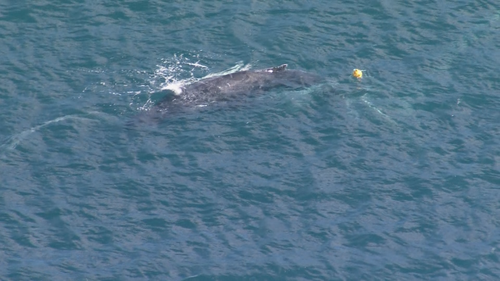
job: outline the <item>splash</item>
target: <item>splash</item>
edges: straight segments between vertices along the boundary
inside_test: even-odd
[[[203,79],[225,75],[240,71],[249,70],[251,67],[250,63],[245,65],[241,60],[234,66],[220,72],[210,73],[207,74],[209,67],[201,63],[198,56],[195,57],[196,61],[192,62],[193,59],[182,55],[178,56],[174,55],[174,58],[163,60],[163,65],[159,65],[154,74],[151,81],[153,92],[157,90],[163,91],[164,90],[170,90],[178,95],[182,93],[182,87],[196,82]]]

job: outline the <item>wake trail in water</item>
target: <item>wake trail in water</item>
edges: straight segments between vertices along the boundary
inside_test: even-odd
[[[56,123],[67,120],[82,120],[86,121],[94,119],[78,116],[80,115],[68,115],[60,117],[45,122],[42,124],[38,125],[14,135],[7,138],[0,146],[0,152],[6,152],[14,150],[18,145],[30,135],[51,124]],[[101,115],[101,112],[89,112],[86,114],[97,115]]]

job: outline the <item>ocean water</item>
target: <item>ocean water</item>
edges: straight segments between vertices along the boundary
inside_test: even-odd
[[[0,12],[0,280],[498,280],[500,276],[500,108],[500,4],[496,1],[185,1],[2,1]],[[326,78],[324,83],[300,90],[276,89],[232,105],[220,103],[171,115],[159,122],[146,123],[131,128],[126,125],[138,115],[145,114],[174,86],[241,69],[259,69],[282,64]],[[354,67],[365,71],[362,80],[350,76]]]

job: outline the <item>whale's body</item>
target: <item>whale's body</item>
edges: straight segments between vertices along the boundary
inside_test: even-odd
[[[172,113],[182,111],[188,108],[208,106],[213,103],[237,101],[249,96],[257,95],[274,88],[301,89],[319,83],[323,79],[316,75],[297,70],[287,70],[287,63],[279,66],[263,69],[242,71],[220,76],[206,78],[182,87],[174,94],[167,95],[148,111],[149,118],[159,119]],[[139,119],[144,119],[143,116]]]
[[[286,63],[277,67],[251,71],[242,71],[216,77],[207,78],[182,87],[179,93],[167,96],[154,106],[158,109],[167,109],[173,106],[202,106],[219,101],[230,101],[245,96],[260,94],[270,89],[274,88],[283,87],[293,89],[310,86],[321,81],[321,77],[297,70],[288,70]]]

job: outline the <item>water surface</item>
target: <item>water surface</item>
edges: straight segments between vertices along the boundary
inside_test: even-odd
[[[494,280],[499,278],[500,171],[498,74],[500,38],[500,5],[493,1],[357,1],[352,3],[324,1],[229,2],[215,1],[105,1],[38,1],[33,4],[10,0],[0,5],[0,256],[0,277],[7,280],[472,280]],[[274,90],[235,106],[213,105],[129,130],[126,123],[147,111],[168,92],[163,90],[174,82],[192,81],[208,75],[246,67],[256,69],[283,64],[325,77],[327,83],[298,91]],[[366,70],[361,81],[349,76],[354,68]]]

